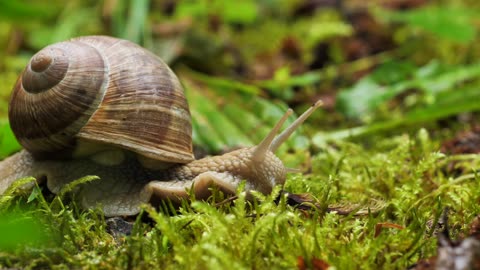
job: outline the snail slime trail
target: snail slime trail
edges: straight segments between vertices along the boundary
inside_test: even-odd
[[[49,190],[56,193],[73,181],[88,175],[96,175],[100,179],[79,185],[75,193],[80,205],[85,208],[102,207],[106,216],[134,215],[140,212],[140,204],[168,199],[174,202],[178,202],[193,192],[198,199],[210,196],[210,186],[215,185],[227,194],[234,194],[241,182],[245,181],[246,192],[254,190],[268,195],[276,185],[283,185],[288,170],[274,153],[322,102],[318,101],[291,125],[278,135],[283,124],[292,111],[288,110],[278,123],[259,145],[240,149],[223,155],[194,160],[192,149],[192,132],[190,111],[181,85],[177,77],[163,61],[148,50],[128,41],[106,36],[84,36],[47,46],[35,55],[21,74],[14,88],[9,106],[9,118],[13,132],[24,149],[18,153],[0,162],[0,194],[4,193],[16,180],[29,176],[45,180]]]

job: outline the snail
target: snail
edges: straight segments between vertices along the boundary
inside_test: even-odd
[[[128,41],[106,36],[85,36],[54,44],[46,47],[34,55],[16,82],[9,105],[9,118],[11,127],[23,150],[0,162],[0,195],[19,178],[34,176],[39,182],[44,181],[50,191],[57,193],[67,184],[86,175],[97,175],[101,179],[78,186],[75,195],[82,207],[89,208],[100,206],[106,216],[136,215],[143,203],[156,203],[168,199],[175,203],[193,193],[202,200],[210,195],[210,187],[214,185],[227,194],[234,194],[243,180],[247,192],[255,190],[265,194],[270,193],[275,185],[283,185],[288,171],[274,152],[311,113],[322,104],[318,101],[281,133],[276,135],[292,110],[288,110],[267,136],[256,146],[236,150],[223,155],[194,160],[192,150],[190,112],[182,87],[176,76],[161,59],[142,47]]]

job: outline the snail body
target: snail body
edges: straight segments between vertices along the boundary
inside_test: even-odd
[[[321,103],[317,102],[277,137],[280,128],[292,111],[288,110],[266,138],[257,146],[240,149],[223,155],[194,160],[192,152],[190,114],[183,90],[175,74],[157,57],[148,51],[128,41],[102,36],[87,36],[48,46],[33,57],[15,85],[9,108],[9,117],[12,129],[18,140],[25,149],[0,163],[0,195],[17,179],[32,175],[39,181],[46,181],[47,187],[56,194],[67,184],[86,175],[97,175],[100,179],[80,186],[77,194],[82,206],[89,208],[101,205],[106,216],[131,215],[138,213],[141,203],[153,203],[166,199],[176,202],[183,198],[188,198],[190,188],[197,198],[207,198],[212,185],[218,186],[224,192],[232,194],[244,179],[246,191],[256,190],[268,194],[275,185],[284,185],[287,170],[279,159],[273,153],[288,137]]]

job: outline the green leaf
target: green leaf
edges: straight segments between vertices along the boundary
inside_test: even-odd
[[[381,84],[389,84],[396,83],[401,81],[406,80],[411,76],[417,71],[419,70],[413,62],[405,61],[391,60],[384,63],[379,66],[373,71],[371,75],[375,81]]]
[[[29,196],[27,200],[27,203],[29,203],[37,199],[42,194],[41,190],[38,186],[34,186],[32,191]]]
[[[40,3],[36,3],[28,0],[28,3],[24,3],[24,1],[12,0],[0,0],[0,18],[4,19],[4,18],[12,20],[21,21],[27,19],[29,20],[34,19],[48,19],[53,17],[58,11],[59,6],[53,5],[47,5]]]
[[[145,31],[145,25],[147,16],[148,18],[149,4],[149,0],[134,0],[130,1],[129,12],[124,31],[120,36],[122,38],[127,39],[135,43],[141,43],[143,35]]]
[[[120,1],[116,1],[112,11],[111,17],[112,23],[112,32],[113,36],[120,37],[123,35],[126,28],[126,18],[125,14],[127,11],[128,4],[127,0],[118,0]]]
[[[263,123],[258,114],[241,106],[241,104],[230,104],[227,106],[225,106],[224,111],[225,116],[237,125],[241,130],[246,131],[251,131],[247,133],[251,139],[256,143],[260,142],[263,138],[270,130],[271,128]]]
[[[343,36],[348,36],[353,33],[353,29],[351,25],[345,23],[340,21],[336,22],[326,21],[314,21],[307,31],[308,38],[310,43],[317,43],[325,40],[332,37]]]
[[[339,92],[337,96],[337,103],[336,105],[339,110],[349,117],[361,117],[366,115],[372,111],[376,106],[377,97],[381,96],[384,92],[385,88],[376,83],[372,77],[367,76],[355,84],[352,88],[344,90]]]
[[[251,24],[258,18],[258,8],[256,2],[251,0],[238,1],[218,0],[213,1],[181,1],[177,3],[175,11],[175,17],[180,18],[186,17],[203,18],[209,15],[214,14],[220,16],[224,21],[228,23]]]
[[[475,37],[476,29],[474,23],[478,13],[465,7],[445,6],[428,6],[428,7],[417,9],[412,9],[408,11],[390,13],[387,17],[394,21],[404,22],[416,27],[423,29],[432,33],[439,37],[464,44],[472,41]]]
[[[95,10],[90,8],[73,8],[65,11],[63,15],[58,20],[54,27],[46,24],[36,30],[31,32],[28,38],[29,43],[36,49],[40,49],[50,44],[63,41],[84,34],[88,34],[88,32],[83,32],[87,29],[86,25],[91,24],[95,17],[94,14]]]
[[[190,17],[201,17],[205,16],[208,12],[208,8],[206,2],[204,1],[181,1],[177,3],[175,10],[175,17],[179,18]]]
[[[307,72],[299,75],[285,74],[288,68],[282,68],[277,70],[274,79],[268,80],[257,81],[253,83],[259,87],[266,88],[270,91],[277,97],[283,100],[291,100],[294,94],[293,87],[306,87],[311,86],[321,81],[322,77],[318,72]]]
[[[340,91],[337,97],[337,108],[348,117],[359,118],[361,119],[369,116],[378,106],[400,94],[410,89],[418,89],[434,97],[441,92],[451,90],[458,84],[466,80],[472,79],[480,76],[480,65],[478,64],[468,66],[450,67],[441,70],[435,63],[429,64],[421,68],[415,73],[416,77],[410,80],[401,80],[397,83],[387,86],[380,85],[375,79],[377,75],[370,75],[363,78],[350,88]]]
[[[251,140],[247,137],[245,132],[241,130],[220,111],[216,104],[207,98],[201,95],[194,89],[187,88],[186,94],[189,101],[192,115],[194,134],[194,141],[199,140],[200,144],[208,146],[211,151],[217,152],[225,149],[225,147],[252,145]]]
[[[255,21],[258,16],[258,10],[255,1],[250,0],[236,1],[223,0],[219,2],[219,10],[223,11],[220,14],[222,15],[226,22],[233,23],[251,24]]]
[[[331,139],[340,140],[352,137],[363,136],[382,132],[403,126],[416,125],[420,123],[430,123],[436,120],[459,114],[465,112],[480,111],[480,93],[477,85],[473,85],[466,87],[457,89],[454,91],[443,92],[436,96],[435,102],[424,107],[415,109],[407,112],[403,118],[362,126],[335,131],[328,133],[318,132],[313,138],[313,142],[318,146],[323,145],[325,141]]]
[[[476,77],[480,77],[480,64],[473,65],[467,66],[449,67],[448,70],[437,75],[429,78],[423,78],[415,81],[420,89],[430,94],[435,94],[454,88],[456,84],[460,83],[463,81],[471,79]]]
[[[224,90],[244,92],[243,93],[254,95],[259,95],[261,91],[258,87],[230,79],[224,78],[217,76],[211,76],[193,71],[194,70],[188,70],[188,74],[196,79],[201,81],[207,84],[211,88],[222,94],[222,92],[229,92]]]
[[[265,137],[284,114],[286,110],[286,105],[281,103],[279,104],[260,98],[256,98],[247,104],[241,102],[237,104],[230,104],[226,105],[223,111],[224,115],[249,137],[252,142],[252,146],[258,143],[265,138]],[[290,117],[283,126],[286,126],[294,121],[295,117]]]
[[[25,248],[27,244],[29,247],[40,246],[49,241],[44,228],[44,224],[40,224],[37,217],[36,217],[31,214],[24,214],[16,212],[0,215],[0,250],[8,250],[12,251],[19,248]]]
[[[19,143],[17,141],[9,125],[7,120],[0,120],[0,158],[3,158],[10,155],[12,153],[19,150],[21,147]]]
[[[200,145],[206,148],[208,152],[218,152],[222,150],[225,146],[219,135],[212,127],[209,123],[208,119],[200,114],[191,106],[192,122],[192,140],[194,145]]]

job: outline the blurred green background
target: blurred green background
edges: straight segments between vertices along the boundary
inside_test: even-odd
[[[221,152],[242,145],[252,145],[258,143],[288,107],[293,107],[298,114],[316,100],[321,98],[325,104],[322,112],[315,113],[302,130],[304,135],[298,135],[280,150],[286,156],[287,150],[298,152],[312,146],[321,147],[327,139],[342,139],[367,135],[372,138],[411,127],[415,130],[420,125],[439,132],[444,128],[467,129],[475,124],[475,111],[480,110],[480,92],[478,88],[480,75],[478,40],[479,10],[480,2],[465,0],[436,1],[416,0],[367,1],[353,0],[247,0],[239,1],[217,0],[183,1],[166,0],[44,1],[22,1],[0,0],[0,156],[5,156],[19,148],[8,127],[7,110],[10,91],[17,77],[33,54],[47,45],[81,35],[109,35],[130,40],[147,48],[165,60],[175,71],[185,86],[193,117],[194,142],[202,152],[211,153]]]
[[[0,159],[20,149],[9,127],[7,116],[9,98],[13,85],[32,55],[47,45],[81,35],[108,35],[130,40],[151,50],[171,66],[184,85],[192,114],[193,140],[199,155],[218,153],[259,142],[290,106],[298,115],[320,98],[325,105],[312,115],[292,139],[276,153],[287,166],[314,173],[307,176],[289,178],[287,191],[306,192],[321,199],[322,204],[377,199],[387,201],[385,211],[362,220],[352,215],[348,217],[326,214],[323,208],[315,215],[294,215],[282,208],[257,212],[253,223],[243,209],[225,223],[223,215],[187,207],[179,219],[158,218],[159,230],[145,233],[142,228],[122,245],[112,241],[105,231],[103,216],[90,212],[83,214],[64,206],[61,196],[48,203],[37,185],[25,201],[33,213],[2,213],[19,203],[10,196],[0,196],[0,234],[9,236],[0,238],[0,261],[10,265],[39,264],[38,268],[67,263],[63,268],[88,265],[95,269],[113,262],[128,268],[124,262],[146,262],[145,269],[152,265],[195,265],[214,251],[219,258],[242,258],[247,264],[258,261],[267,265],[289,256],[289,265],[299,259],[298,254],[320,256],[340,266],[362,263],[373,265],[396,263],[404,268],[425,254],[429,256],[436,251],[436,223],[444,206],[452,205],[453,224],[466,226],[478,212],[477,174],[467,174],[478,167],[478,155],[446,159],[436,151],[459,154],[480,152],[480,61],[479,38],[480,2],[476,0],[246,0],[239,1],[221,0],[177,1],[173,0],[37,1],[0,0]],[[372,237],[372,227],[388,221],[408,228]],[[297,234],[276,237],[275,225],[271,231],[262,221],[263,216]],[[4,251],[16,250],[24,244],[31,255],[15,257]],[[255,245],[263,242],[272,247],[273,252],[259,253]],[[233,245],[223,240],[233,235],[243,243]],[[326,248],[312,247],[309,241],[314,238]],[[35,249],[42,242],[58,249]],[[37,213],[39,208],[44,222],[36,225]],[[209,240],[204,231],[219,233]],[[207,241],[220,238],[221,244],[216,246]],[[205,218],[198,230],[195,221]],[[34,181],[29,178],[16,185]],[[224,260],[231,268],[233,260]]]

